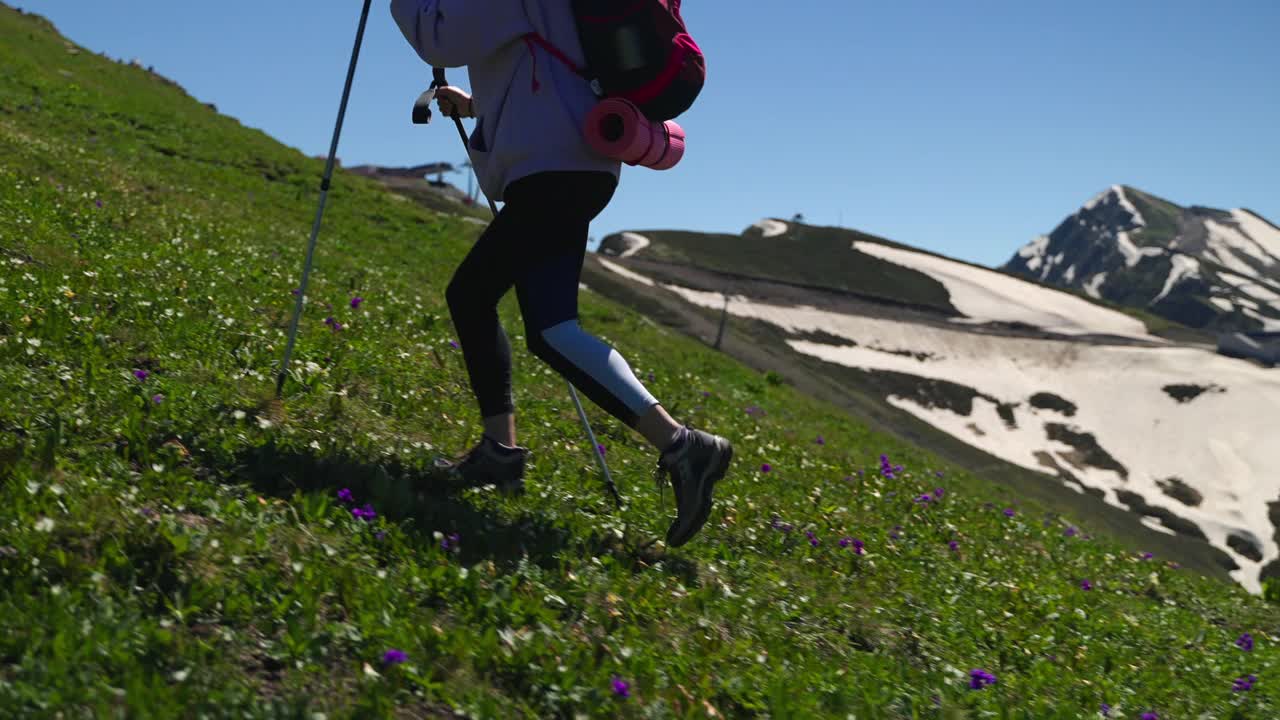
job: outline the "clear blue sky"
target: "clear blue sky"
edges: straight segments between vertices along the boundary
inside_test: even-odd
[[[667,173],[626,167],[620,192],[592,229],[597,237],[619,230],[673,228],[736,233],[761,217],[803,213],[812,224],[841,224],[982,264],[997,264],[1112,183],[1130,184],[1181,204],[1250,208],[1280,222],[1280,2],[1099,2],[883,2],[686,0],[684,15],[708,59],[708,84],[695,107],[679,119],[690,139],[683,163]],[[359,0],[298,3],[228,0],[222,2],[19,0],[18,6],[48,16],[72,41],[115,58],[138,59],[184,86],[194,96],[312,156],[326,153],[359,13]],[[387,0],[374,1],[338,154],[344,164],[400,165],[465,159],[459,140],[450,125],[413,126],[409,109],[430,75],[391,21]],[[456,70],[450,80],[465,87],[465,73]]]

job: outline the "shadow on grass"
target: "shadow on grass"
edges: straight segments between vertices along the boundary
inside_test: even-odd
[[[349,488],[360,507],[369,502],[381,516],[422,542],[435,542],[433,532],[457,533],[463,538],[461,560],[468,563],[491,559],[499,568],[514,567],[526,554],[531,562],[550,567],[572,538],[567,528],[556,526],[539,517],[523,513],[513,518],[500,518],[462,495],[463,488],[446,483],[426,470],[406,465],[394,457],[376,461],[347,454],[315,454],[269,444],[244,451],[236,457],[233,479],[251,484],[261,494],[288,500],[297,492],[336,494],[341,488]]]
[[[448,483],[429,471],[405,464],[395,457],[376,461],[347,454],[317,454],[268,444],[245,451],[235,457],[232,480],[249,483],[262,495],[290,500],[296,492],[336,494],[341,488],[349,488],[360,506],[370,503],[377,512],[421,543],[436,543],[433,532],[460,534],[460,561],[469,564],[491,560],[500,571],[516,567],[522,559],[550,570],[573,558],[610,555],[636,573],[648,571],[661,562],[661,571],[681,578],[687,583],[697,583],[698,565],[695,561],[654,548],[651,540],[636,538],[633,532],[621,539],[610,533],[576,534],[567,527],[526,511],[501,517],[464,494],[465,488]]]

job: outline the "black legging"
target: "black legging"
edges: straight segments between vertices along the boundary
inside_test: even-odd
[[[510,343],[497,315],[498,302],[514,284],[524,321],[527,346],[534,355],[550,365],[603,409],[632,428],[647,409],[658,402],[643,386],[617,351],[579,328],[577,304],[579,281],[588,239],[589,223],[608,205],[616,187],[616,178],[607,172],[541,172],[513,182],[504,190],[505,204],[458,267],[445,294],[483,419],[513,412]]]

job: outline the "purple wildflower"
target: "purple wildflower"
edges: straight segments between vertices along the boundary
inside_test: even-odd
[[[945,493],[944,489],[939,487],[935,489],[934,494],[934,499],[940,499]]]
[[[969,687],[972,689],[981,689],[987,685],[994,684],[998,681],[995,676],[980,669],[973,669],[970,673],[970,682]]]
[[[163,394],[156,393],[158,394],[153,395],[152,400],[153,404],[161,404],[165,398]]]
[[[103,203],[101,199],[98,199],[94,201],[97,208],[101,208],[103,207]]]
[[[852,538],[845,536],[840,539],[839,544],[840,548],[847,548],[852,542]]]
[[[1093,589],[1093,584],[1087,579],[1082,580],[1080,585],[1083,590],[1089,591]]]
[[[386,651],[383,657],[383,665],[394,665],[407,661],[407,655],[402,651],[398,649],[391,649]]]
[[[615,695],[621,698],[625,699],[630,697],[630,684],[617,675],[613,675],[611,681],[612,690]]]
[[[380,541],[384,540],[386,536],[386,531],[377,531],[375,534],[375,538]]]
[[[596,448],[600,456],[604,456],[606,453],[605,446],[602,444],[597,444]]]
[[[363,297],[356,296],[351,299],[350,304],[351,309],[357,309],[363,301]]]
[[[958,541],[952,539],[948,544],[950,550],[954,551],[958,551]]]
[[[452,550],[457,551],[460,545],[460,535],[457,533],[452,533],[441,539],[441,549],[447,551]]]
[[[806,535],[808,539],[811,546],[815,548],[819,546],[820,542],[813,531],[806,531]]]
[[[367,522],[371,522],[378,516],[370,504],[366,504],[363,508],[353,508],[351,512],[354,517],[363,519]]]
[[[1070,526],[1064,531],[1064,535],[1069,537],[1077,535],[1077,530],[1074,526]]]
[[[301,288],[295,288],[291,290],[291,294],[294,296],[298,296],[301,292]]]
[[[354,499],[353,494],[349,488],[344,488],[339,490],[337,496],[340,501],[347,504],[351,504],[354,503]]]
[[[855,553],[860,555],[864,553],[864,543],[859,539],[854,539],[853,544]]]
[[[944,476],[944,472],[940,470],[936,471],[935,472],[935,476],[939,478],[943,478]]]
[[[1160,720],[1158,715],[1153,711],[1144,712],[1141,716],[1141,720]]]
[[[1005,516],[1009,517],[1013,517],[1015,515],[1015,511],[1011,508],[1007,508],[1003,511]]]
[[[1252,635],[1246,632],[1239,637],[1235,642],[1236,646],[1247,652],[1251,652],[1253,649],[1254,643]]]
[[[708,391],[702,391],[702,396],[704,397],[708,397],[712,394]]]
[[[818,435],[815,441],[816,444],[821,445],[825,445],[825,441],[822,435]]]
[[[457,342],[453,340],[449,340],[449,344],[452,348],[457,349],[459,346]]]
[[[771,472],[772,468],[770,464],[765,463],[761,465],[760,472],[765,473]]]
[[[1102,703],[1100,707],[1100,713],[1105,717],[1110,717],[1111,707],[1108,703]]]
[[[149,372],[143,369],[136,369],[133,373],[133,375],[137,380],[142,381],[146,381],[149,376]]]
[[[920,504],[927,504],[932,499],[931,495],[927,494],[923,494],[916,498],[916,502]]]
[[[883,477],[887,479],[894,479],[897,471],[890,462],[888,456],[884,454],[880,454],[880,471]]]
[[[1237,678],[1234,682],[1233,691],[1236,692],[1244,692],[1251,691],[1253,685],[1258,679],[1256,675],[1251,674],[1246,677]]]
[[[1143,560],[1147,560],[1153,558],[1153,553],[1149,552],[1144,552],[1141,556]]]

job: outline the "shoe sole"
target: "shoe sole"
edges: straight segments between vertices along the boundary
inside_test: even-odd
[[[700,504],[700,511],[683,538],[669,538],[667,544],[671,547],[678,547],[684,545],[698,533],[708,520],[712,506],[712,498],[715,484],[724,477],[733,457],[733,447],[725,441],[726,448],[723,453],[722,461],[703,478],[702,502]]]

